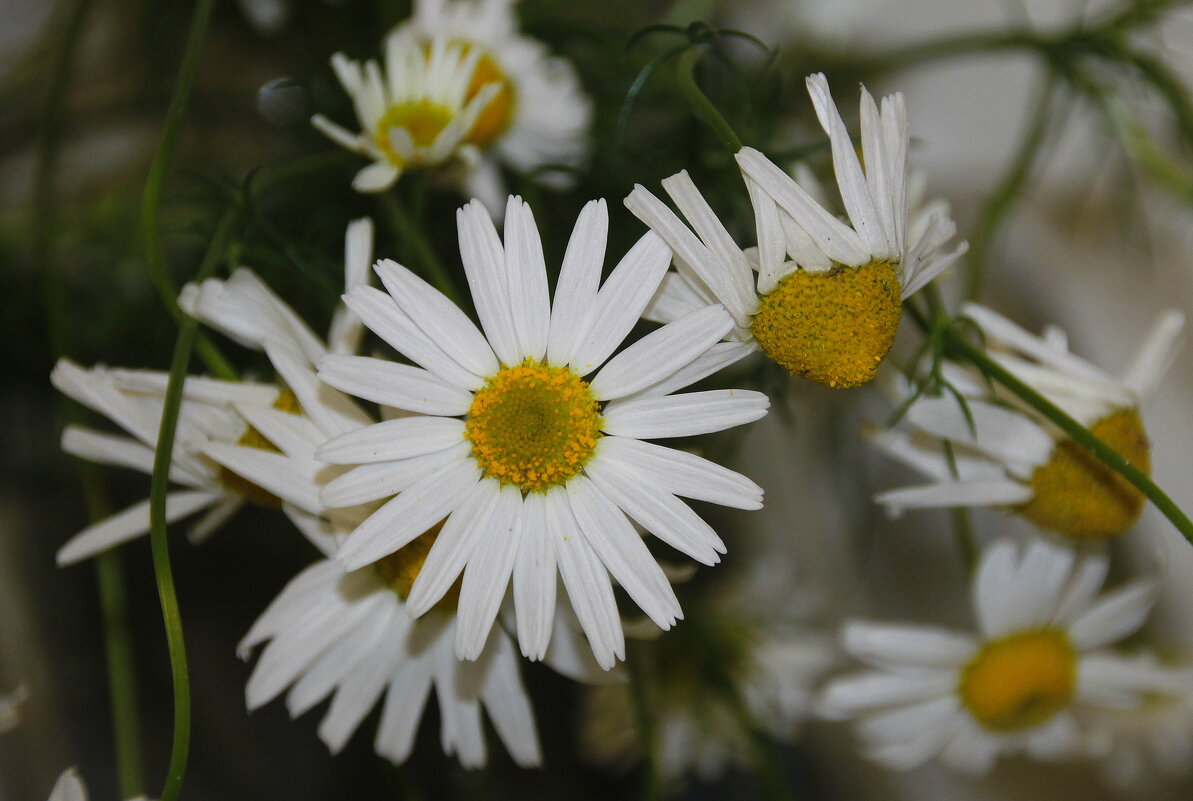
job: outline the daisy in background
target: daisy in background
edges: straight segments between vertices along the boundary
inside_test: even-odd
[[[451,302],[406,268],[386,260],[375,266],[388,293],[357,285],[344,298],[351,311],[417,367],[362,357],[328,355],[320,364],[320,378],[342,391],[411,413],[334,439],[318,450],[319,459],[354,468],[325,487],[321,498],[329,508],[394,497],[354,530],[336,556],[351,571],[387,557],[444,521],[411,590],[406,609],[418,618],[440,601],[462,574],[455,648],[462,659],[478,658],[512,577],[517,634],[523,656],[542,658],[551,639],[558,574],[599,664],[608,670],[624,653],[623,632],[609,574],[660,628],[667,629],[682,615],[670,583],[629,519],[702,564],[715,564],[725,547],[718,536],[677,495],[750,510],[761,507],[762,490],[750,480],[700,457],[643,441],[710,433],[763,417],[769,401],[760,393],[734,389],[671,395],[717,369],[721,363],[712,347],[734,324],[722,306],[710,306],[661,328],[612,356],[638,319],[666,270],[671,256],[661,239],[648,233],[633,247],[599,289],[608,222],[604,201],[588,203],[578,219],[561,266],[553,305],[539,235],[529,206],[512,196],[506,210],[504,245],[482,205],[474,201],[457,214],[462,260],[483,333]]]
[[[724,304],[736,323],[728,338],[741,344],[735,352],[740,357],[756,346],[790,373],[833,387],[852,387],[868,382],[891,347],[901,316],[901,303],[952,264],[966,249],[964,242],[947,252],[941,249],[957,230],[944,204],[928,204],[908,227],[906,174],[907,126],[902,95],[884,97],[880,108],[863,86],[861,90],[862,165],[821,73],[806,80],[819,119],[830,140],[836,177],[849,223],[827,209],[816,186],[791,177],[756,150],[744,147],[737,156],[754,209],[758,243],[756,258],[738,247],[684,170],[662,183],[688,224],[639,184],[624,202],[631,212],[666,240],[675,252],[676,273],[668,276],[649,314],[663,321],[710,303]]]
[[[873,433],[868,439],[883,451],[933,479],[933,483],[881,492],[875,499],[895,515],[909,508],[991,506],[1009,509],[1043,529],[1078,540],[1097,540],[1121,535],[1132,527],[1143,509],[1144,497],[1131,484],[1007,393],[997,392],[982,376],[968,368],[946,362],[942,376],[965,397],[969,415],[952,397],[925,397],[912,404],[906,414],[907,428]],[[960,313],[978,326],[992,358],[1089,429],[1143,472],[1150,473],[1150,444],[1143,427],[1139,406],[1153,394],[1182,344],[1184,316],[1172,310],[1161,314],[1123,377],[1116,378],[1069,352],[1065,334],[1052,326],[1039,338],[985,307],[967,303]],[[953,445],[954,465],[950,465],[942,443]]]
[[[541,764],[541,754],[530,702],[520,676],[517,653],[508,634],[498,626],[489,634],[475,662],[460,662],[455,653],[454,589],[435,609],[413,621],[404,604],[435,537],[431,531],[388,556],[355,571],[347,571],[332,557],[335,537],[319,536],[311,541],[327,555],[294,578],[256,621],[237,649],[244,659],[255,646],[267,642],[246,686],[246,704],[253,711],[289,688],[286,709],[296,718],[330,696],[332,700],[317,733],[333,754],[340,751],[383,695],[384,701],[374,741],[375,753],[399,764],[409,756],[432,688],[438,701],[442,749],[470,769],[485,765],[486,751],[481,715],[483,709],[515,762],[525,768]]]
[[[1095,709],[1131,709],[1170,680],[1107,648],[1140,628],[1154,601],[1158,583],[1151,578],[1136,581],[1099,596],[1108,565],[1102,554],[1078,559],[1073,549],[1038,539],[1024,546],[1003,539],[984,550],[972,587],[972,603],[978,630],[975,635],[920,625],[852,621],[843,626],[843,648],[871,669],[833,680],[824,690],[820,709],[829,719],[855,719],[867,756],[894,769],[909,770],[938,755],[951,768],[974,774],[985,774],[1001,754],[1022,753],[1040,760],[1064,759],[1088,752],[1087,726]]]
[[[548,167],[536,180],[555,188],[565,188],[573,182],[567,171],[581,167],[588,154],[591,105],[570,62],[551,55],[543,44],[519,33],[512,0],[418,0],[412,18],[393,30],[384,42],[384,69],[375,60],[360,64],[336,53],[331,62],[340,82],[353,99],[361,131],[355,134],[317,114],[311,123],[335,142],[373,160],[354,178],[353,187],[362,192],[384,191],[406,171],[413,168],[442,168],[446,179],[458,185],[464,195],[480,199],[495,215],[501,212],[506,194],[499,164],[526,174]]]
[[[1137,706],[1126,709],[1104,711],[1095,717],[1092,724],[1095,751],[1104,774],[1109,781],[1120,787],[1145,787],[1158,782],[1186,779],[1193,771],[1193,660],[1186,654],[1164,658],[1153,652],[1142,652],[1132,658],[1136,670],[1151,672],[1161,678],[1157,687],[1147,694]]]

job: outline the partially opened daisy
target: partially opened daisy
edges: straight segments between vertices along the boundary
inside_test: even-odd
[[[820,704],[827,718],[855,719],[868,756],[895,769],[910,769],[938,755],[950,767],[972,773],[985,773],[1001,754],[1024,753],[1040,760],[1067,758],[1089,750],[1085,735],[1091,712],[1103,708],[1132,708],[1158,686],[1157,674],[1106,648],[1140,628],[1154,601],[1157,585],[1153,579],[1138,580],[1099,596],[1108,565],[1103,555],[1076,557],[1073,549],[1037,539],[1024,547],[1003,539],[984,551],[972,587],[972,604],[978,625],[974,635],[921,625],[848,622],[843,629],[843,647],[871,669],[839,678],[827,685]]]
[[[908,508],[972,506],[996,506],[1014,511],[1045,530],[1076,539],[1101,539],[1121,535],[1131,528],[1142,511],[1144,499],[1139,490],[1008,394],[993,391],[990,383],[968,368],[946,363],[943,376],[967,400],[964,410],[953,397],[925,397],[913,403],[906,413],[907,427],[874,434],[871,443],[934,480],[931,484],[885,491],[875,497],[894,514]],[[991,357],[1082,424],[1145,473],[1150,472],[1150,444],[1143,427],[1139,406],[1153,394],[1182,344],[1184,316],[1172,310],[1160,316],[1123,377],[1117,378],[1069,352],[1064,333],[1051,327],[1039,338],[985,307],[967,303],[961,313],[979,326]],[[952,465],[941,444],[946,442],[953,446]]]
[[[731,389],[670,395],[713,371],[721,364],[711,348],[733,325],[725,309],[713,305],[666,326],[613,355],[654,293],[671,257],[664,243],[651,233],[641,238],[598,290],[608,222],[604,202],[591,202],[581,213],[567,248],[552,305],[539,235],[529,206],[512,197],[506,211],[504,246],[483,206],[475,201],[458,212],[461,256],[483,333],[452,303],[406,268],[386,260],[375,267],[389,293],[358,286],[344,300],[366,325],[418,367],[359,357],[328,356],[320,364],[320,378],[343,391],[412,413],[330,440],[318,454],[332,464],[361,465],[327,485],[321,497],[329,507],[393,497],[350,535],[337,556],[352,571],[398,550],[446,519],[412,588],[407,609],[418,617],[440,600],[463,571],[456,641],[461,658],[477,658],[512,577],[518,636],[523,655],[540,659],[551,637],[557,571],[599,662],[608,669],[625,650],[610,574],[659,627],[668,628],[682,615],[671,586],[626,514],[663,541],[704,564],[715,564],[725,549],[716,533],[676,495],[749,509],[761,506],[761,490],[754,482],[707,460],[643,440],[696,435],[729,428],[764,416],[769,402],[761,393]]]
[[[166,521],[172,522],[206,510],[191,530],[191,539],[203,539],[233,515],[246,501],[277,508],[278,498],[248,483],[202,454],[210,442],[236,443],[251,432],[248,422],[233,408],[267,410],[276,405],[285,408],[289,402],[277,386],[262,383],[227,381],[193,376],[186,379],[170,466],[170,482],[177,486],[166,495]],[[64,358],[51,371],[51,383],[67,396],[112,420],[132,436],[120,436],[72,424],[63,430],[62,447],[67,453],[94,462],[135,469],[151,475],[168,376],[165,372],[110,369],[99,365],[87,370]],[[72,564],[149,532],[149,503],[147,499],[84,529],[61,548],[56,556],[60,565]]]
[[[253,647],[267,642],[246,686],[246,704],[252,711],[288,689],[287,708],[295,718],[331,696],[331,702],[317,733],[334,754],[340,751],[373,708],[385,697],[373,745],[376,753],[398,764],[408,757],[432,689],[438,703],[442,749],[470,768],[485,765],[486,749],[481,712],[485,712],[514,761],[525,767],[539,765],[541,753],[529,698],[520,677],[517,654],[509,635],[498,626],[488,634],[476,662],[461,662],[455,657],[455,631],[458,625],[449,599],[415,621],[404,608],[412,581],[434,538],[429,533],[373,564],[348,572],[330,554],[295,577],[266,609],[239,645],[239,653],[246,658]],[[335,537],[319,536],[311,541],[323,549]]]
[[[505,196],[499,163],[523,173],[556,166],[536,178],[555,187],[571,183],[567,172],[581,165],[587,155],[591,105],[570,62],[550,55],[542,43],[519,34],[511,0],[421,0],[415,4],[414,16],[386,36],[384,69],[373,60],[361,65],[338,53],[331,61],[341,84],[352,97],[362,131],[356,135],[318,114],[312,120],[313,124],[340,145],[373,159],[355,178],[353,187],[362,192],[382,191],[392,185],[404,171],[420,167],[447,167],[466,195],[480,199],[495,213],[499,213]]]
[[[833,387],[853,387],[870,381],[892,344],[901,318],[901,301],[923,287],[964,253],[964,243],[948,252],[941,249],[957,230],[945,207],[934,204],[908,228],[906,183],[907,123],[901,94],[882,98],[881,109],[865,89],[861,89],[862,164],[821,74],[806,81],[819,119],[830,138],[835,174],[849,222],[840,219],[817,199],[815,190],[784,172],[754,148],[744,148],[736,154],[753,204],[758,240],[757,257],[742,251],[684,171],[663,181],[663,186],[689,225],[640,185],[625,200],[627,207],[674,248],[676,269],[654,303],[653,315],[662,320],[695,306],[721,302],[736,321],[730,340],[754,344],[789,372]]]

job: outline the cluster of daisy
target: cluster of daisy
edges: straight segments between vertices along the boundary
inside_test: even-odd
[[[746,357],[766,358],[794,376],[842,389],[870,383],[894,343],[905,300],[949,268],[965,250],[945,204],[923,200],[922,183],[907,173],[908,127],[902,95],[875,99],[861,89],[859,152],[821,74],[808,78],[810,99],[831,146],[835,193],[799,164],[789,174],[752,147],[735,154],[753,210],[757,247],[740,247],[685,171],[661,182],[675,209],[639,185],[624,204],[648,229],[602,280],[610,221],[605,201],[591,201],[580,212],[558,269],[549,269],[531,207],[503,190],[499,163],[523,171],[583,164],[589,109],[573,70],[517,31],[509,2],[417,2],[415,16],[386,36],[383,65],[335,56],[332,67],[357,109],[358,135],[318,115],[313,124],[335,141],[373,160],[353,181],[360,191],[385,191],[409,169],[429,169],[475,198],[457,211],[459,254],[476,320],[408,267],[373,255],[372,223],[358,219],[346,233],[344,295],[323,338],[249,268],[185,287],[178,301],[185,314],[270,359],[274,380],[185,379],[165,510],[170,522],[198,515],[190,539],[200,542],[247,503],[283,512],[321,556],[283,588],[239,643],[244,659],[261,648],[245,694],[250,710],[283,695],[293,717],[331,699],[317,734],[335,753],[380,704],[373,749],[398,764],[408,757],[433,688],[443,750],[470,768],[486,762],[482,709],[515,763],[536,766],[543,757],[518,655],[597,687],[592,694],[598,758],[624,759],[629,706],[616,662],[626,659],[626,637],[657,638],[685,616],[673,586],[678,573],[648,545],[650,536],[701,565],[716,565],[727,549],[720,535],[684,499],[746,510],[760,509],[764,491],[753,480],[691,451],[655,441],[699,437],[759,420],[771,403],[761,391],[719,388],[683,391]],[[935,506],[997,505],[1050,532],[1022,544],[1000,539],[983,550],[972,583],[978,634],[854,621],[843,626],[843,649],[870,669],[812,689],[836,658],[825,637],[780,614],[791,588],[735,587],[716,608],[725,617],[674,643],[715,644],[745,704],[698,704],[699,682],[662,687],[664,765],[669,773],[717,771],[749,749],[741,709],[784,739],[810,714],[856,719],[868,755],[903,769],[937,756],[959,768],[983,772],[1001,752],[1050,758],[1116,753],[1137,768],[1150,744],[1130,731],[1189,731],[1193,674],[1157,650],[1124,653],[1111,647],[1143,626],[1159,583],[1145,578],[1100,595],[1109,559],[1094,543],[1128,531],[1143,509],[1139,492],[973,369],[946,361],[938,370],[956,397],[924,396],[907,380],[905,424],[870,435],[870,442],[931,478],[931,484],[883,492],[877,500],[892,511]],[[961,310],[981,331],[988,354],[1146,471],[1149,449],[1138,409],[1173,357],[1184,321],[1176,313],[1164,316],[1125,379],[1115,379],[1069,353],[1058,331],[1037,338],[988,309]],[[69,425],[62,448],[81,458],[151,472],[168,377],[160,372],[61,363],[51,375],[57,389],[120,425],[127,437]],[[59,563],[75,563],[148,532],[147,501],[88,527],[60,549]],[[362,354],[366,331],[400,358]],[[627,344],[643,320],[662,324]],[[623,616],[622,593],[645,618]]]

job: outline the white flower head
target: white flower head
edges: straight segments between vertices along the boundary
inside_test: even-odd
[[[704,434],[755,420],[765,414],[769,402],[763,394],[737,389],[670,395],[712,372],[722,363],[719,341],[733,324],[725,309],[714,305],[668,325],[613,355],[638,319],[667,267],[670,255],[662,241],[648,233],[633,247],[599,289],[608,222],[604,201],[593,201],[582,211],[569,242],[552,304],[539,234],[529,207],[514,196],[506,208],[504,245],[483,207],[476,200],[458,212],[462,261],[482,329],[445,297],[401,265],[383,260],[375,267],[388,292],[357,286],[344,297],[349,308],[416,367],[363,357],[327,356],[320,364],[320,378],[342,391],[411,413],[331,440],[317,454],[330,464],[359,465],[323,488],[322,501],[331,508],[393,497],[350,535],[337,555],[349,571],[363,567],[401,548],[446,519],[409,596],[408,608],[417,618],[438,602],[463,572],[456,643],[461,658],[477,658],[512,578],[519,641],[524,656],[542,658],[551,636],[558,572],[598,661],[607,669],[624,653],[624,639],[609,574],[660,628],[669,628],[681,614],[673,589],[626,514],[663,541],[704,564],[715,564],[725,549],[719,537],[677,495],[751,510],[761,506],[761,490],[752,481],[707,460],[643,440]]]
[[[349,572],[331,557],[317,562],[294,578],[256,621],[237,649],[246,658],[252,648],[267,641],[246,687],[246,704],[252,711],[289,688],[286,704],[292,718],[333,697],[317,733],[333,753],[338,753],[383,695],[382,710],[373,745],[377,754],[399,764],[409,756],[432,688],[440,711],[442,749],[470,769],[485,765],[486,749],[481,716],[483,708],[514,761],[525,767],[541,764],[541,754],[530,702],[520,676],[517,654],[509,636],[499,626],[490,632],[475,663],[457,660],[454,643],[457,621],[453,612],[437,609],[414,621],[406,612],[403,601],[418,563],[425,557],[432,538],[428,535],[374,564]],[[323,549],[336,538],[320,535],[311,541]]]
[[[587,157],[591,105],[570,62],[550,55],[543,44],[519,34],[511,2],[504,0],[424,0],[415,4],[414,16],[386,37],[384,70],[375,60],[360,64],[338,54],[331,60],[341,84],[353,99],[362,131],[356,135],[317,114],[311,122],[340,145],[374,160],[353,180],[357,191],[372,192],[388,189],[408,168],[445,166],[467,195],[481,199],[494,215],[499,213],[505,194],[498,165],[502,163],[524,174],[552,166],[568,170],[578,168]],[[559,187],[571,183],[566,172],[545,173],[542,182]]]
[[[1134,524],[1143,508],[1143,494],[1008,393],[994,392],[990,383],[969,368],[945,362],[942,377],[966,399],[965,409],[951,396],[920,398],[905,414],[909,430],[895,429],[871,435],[870,441],[885,452],[933,479],[932,484],[895,489],[878,494],[875,499],[896,514],[907,508],[990,506],[1009,508],[1045,530],[1076,539],[1103,539],[1123,534]],[[1139,408],[1154,392],[1182,344],[1184,316],[1174,311],[1161,314],[1123,378],[1116,378],[1068,351],[1066,336],[1054,327],[1039,338],[985,307],[967,303],[961,312],[981,329],[990,357],[1095,433],[1146,474],[1150,468],[1150,449]],[[946,441],[954,447],[951,462],[942,445]]]
[[[868,382],[892,345],[901,314],[901,302],[953,263],[965,250],[964,243],[947,253],[940,249],[957,231],[945,205],[935,204],[908,229],[906,164],[907,126],[903,98],[899,93],[877,102],[861,88],[862,165],[822,75],[812,75],[807,83],[819,120],[830,139],[835,174],[849,222],[840,219],[817,198],[815,189],[785,173],[754,148],[743,148],[736,156],[753,203],[758,243],[756,256],[742,251],[684,171],[663,181],[663,186],[689,225],[640,185],[625,200],[627,208],[672,246],[677,270],[663,286],[649,313],[657,319],[668,319],[693,307],[721,302],[736,322],[729,339],[757,346],[789,372],[834,387],[849,387]]]
[[[1090,712],[1100,708],[1131,708],[1157,687],[1157,676],[1106,647],[1139,629],[1153,604],[1158,584],[1152,579],[1138,580],[1099,596],[1108,565],[1104,555],[1077,558],[1073,549],[1038,539],[1022,547],[1004,539],[984,550],[972,587],[972,603],[979,630],[973,635],[926,626],[849,622],[843,629],[844,649],[871,669],[835,679],[826,687],[821,702],[823,714],[832,719],[855,719],[868,756],[895,769],[910,769],[936,756],[955,769],[978,774],[988,771],[1000,754],[1023,753],[1044,761],[1087,753],[1089,745],[1084,736]]]
[[[1173,658],[1163,658],[1152,652],[1141,652],[1132,657],[1133,669],[1141,673],[1150,671],[1155,677],[1155,687],[1134,707],[1101,711],[1090,721],[1095,751],[1104,774],[1109,781],[1121,787],[1144,787],[1159,781],[1173,781],[1188,777],[1193,771],[1193,662],[1187,655]]]

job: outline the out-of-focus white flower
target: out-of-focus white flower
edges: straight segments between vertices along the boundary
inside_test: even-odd
[[[64,771],[59,777],[51,791],[47,801],[88,801],[89,794],[76,768],[71,767]],[[138,796],[128,801],[147,801],[146,796]]]
[[[1139,705],[1127,709],[1105,710],[1096,715],[1091,722],[1095,752],[1105,775],[1112,783],[1124,787],[1145,787],[1158,782],[1182,779],[1193,773],[1193,661],[1186,656],[1178,660],[1163,660],[1148,651],[1132,658],[1138,672],[1149,671],[1157,675],[1156,688],[1144,697]]]
[[[417,367],[363,357],[328,356],[320,364],[320,379],[345,392],[413,413],[335,438],[318,451],[319,458],[337,465],[359,465],[324,488],[321,499],[329,507],[393,497],[350,535],[337,555],[349,571],[364,567],[401,548],[441,520],[447,520],[411,592],[407,608],[416,617],[431,609],[464,571],[456,631],[458,655],[477,659],[512,577],[519,644],[528,658],[541,658],[550,640],[558,574],[600,664],[609,669],[625,650],[610,574],[661,629],[669,628],[681,614],[673,589],[626,514],[668,544],[704,564],[715,564],[725,548],[715,531],[676,496],[750,509],[761,506],[761,491],[753,481],[706,460],[644,440],[697,435],[740,425],[765,415],[769,400],[761,393],[739,390],[670,394],[717,369],[715,345],[733,323],[722,307],[709,307],[662,328],[612,356],[634,325],[666,269],[670,254],[659,238],[648,233],[630,250],[598,291],[608,223],[605,203],[592,201],[581,213],[566,252],[552,305],[539,235],[529,206],[512,196],[506,213],[504,246],[484,208],[476,200],[458,213],[462,260],[484,334],[454,304],[404,267],[384,260],[375,267],[389,293],[358,286],[345,295],[349,309]]]
[[[331,60],[341,84],[352,97],[362,131],[356,135],[318,114],[311,122],[340,145],[374,160],[357,174],[353,186],[360,192],[387,190],[408,168],[447,167],[447,175],[466,195],[480,199],[494,215],[501,213],[505,195],[499,164],[527,174],[544,169],[536,178],[545,184],[560,187],[572,184],[571,171],[587,159],[591,105],[570,62],[550,55],[543,44],[519,34],[511,0],[419,0],[411,19],[394,29],[385,39],[385,70],[374,60],[361,65],[338,54]]]
[[[977,774],[988,771],[1000,754],[1023,753],[1043,761],[1088,753],[1087,725],[1091,711],[1100,708],[1130,709],[1165,684],[1155,673],[1105,647],[1138,630],[1152,607],[1158,584],[1152,579],[1138,580],[1099,597],[1108,564],[1102,555],[1077,558],[1073,549],[1038,539],[1022,548],[1004,539],[985,550],[972,586],[972,604],[979,624],[976,635],[923,626],[849,622],[843,630],[844,649],[873,669],[831,681],[820,700],[823,714],[831,719],[855,719],[866,755],[892,768],[909,769],[937,756],[954,769]]]
[[[0,734],[10,731],[20,723],[21,715],[19,711],[28,698],[28,688],[22,683],[12,692],[4,696],[0,696]]]
[[[841,220],[805,187],[751,147],[737,154],[754,209],[758,241],[756,260],[737,246],[685,171],[664,180],[663,186],[692,228],[640,184],[625,200],[627,208],[672,246],[677,272],[667,276],[647,315],[665,321],[716,302],[724,305],[736,323],[728,338],[741,346],[733,353],[740,358],[756,346],[791,373],[834,387],[852,387],[869,381],[892,345],[901,315],[901,303],[955,261],[965,246],[946,252],[941,248],[956,233],[955,223],[939,205],[908,231],[906,181],[907,122],[901,94],[882,98],[881,109],[865,89],[860,90],[864,170],[822,75],[813,75],[806,82],[820,121],[831,140],[835,175],[850,222]]]
[[[875,499],[895,514],[907,508],[971,506],[1006,506],[1046,530],[1077,539],[1098,539],[1120,535],[1133,526],[1143,506],[1143,494],[1007,393],[994,393],[989,382],[968,368],[946,362],[941,375],[966,399],[965,409],[953,397],[925,397],[912,404],[905,417],[913,431],[893,430],[872,434],[871,442],[892,456],[934,479],[933,484],[883,491]],[[987,308],[968,303],[961,312],[979,326],[992,358],[1087,427],[1145,473],[1150,469],[1150,448],[1138,409],[1154,392],[1182,343],[1184,316],[1172,310],[1160,316],[1123,378],[1116,378],[1068,352],[1065,334],[1051,327],[1039,338]],[[952,464],[941,442],[953,444]]]

